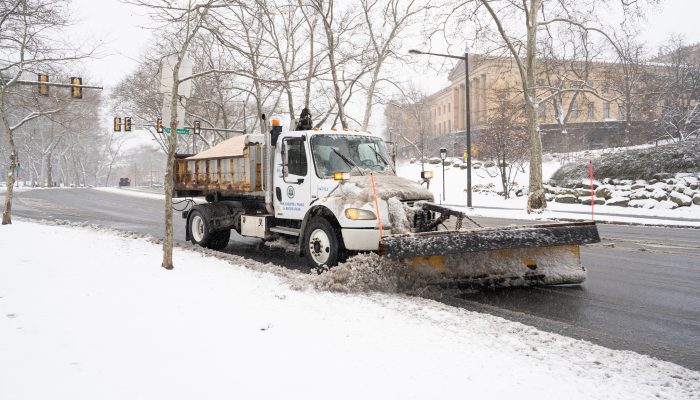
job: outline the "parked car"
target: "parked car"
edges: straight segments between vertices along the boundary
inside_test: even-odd
[[[130,186],[130,179],[128,178],[120,178],[119,183],[119,187]]]

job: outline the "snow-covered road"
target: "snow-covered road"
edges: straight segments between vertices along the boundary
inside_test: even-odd
[[[0,395],[1,399],[290,398],[433,398],[449,396],[549,399],[693,399],[700,391],[700,373],[631,352],[616,351],[536,329],[485,314],[470,312],[428,300],[393,294],[348,295],[317,291],[306,283],[310,276],[286,270],[279,274],[259,271],[259,264],[251,264],[248,268],[179,248],[175,253],[175,271],[160,269],[160,247],[141,239],[126,238],[92,230],[18,222],[0,229]]]

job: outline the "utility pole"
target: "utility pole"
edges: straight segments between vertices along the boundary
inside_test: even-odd
[[[469,63],[469,49],[467,44],[465,48],[464,58],[465,68],[465,84],[466,100],[465,104],[466,112],[465,128],[466,132],[467,156],[467,206],[471,208],[472,206],[472,179],[471,179],[472,163],[471,128],[470,108],[470,90]]]
[[[433,53],[412,49],[408,51],[411,54],[419,54],[432,55],[442,57],[463,60],[465,64],[465,78],[466,100],[466,128],[465,126],[467,153],[467,207],[472,207],[472,160],[471,137],[470,101],[469,59],[469,52],[468,45],[466,46],[464,56],[456,56],[447,54]]]

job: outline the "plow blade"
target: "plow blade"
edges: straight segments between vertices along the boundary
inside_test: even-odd
[[[382,238],[382,250],[385,257],[401,260],[421,274],[427,275],[441,282],[459,286],[525,286],[582,283],[586,277],[585,269],[581,267],[579,245],[600,242],[595,222],[583,222],[528,226],[489,228],[471,230],[427,232],[423,233],[389,236]]]

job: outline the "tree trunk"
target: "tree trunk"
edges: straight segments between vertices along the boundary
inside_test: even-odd
[[[542,146],[540,134],[538,129],[537,106],[537,100],[535,90],[536,58],[536,46],[537,18],[540,0],[531,0],[528,18],[527,57],[527,72],[526,76],[527,82],[526,89],[527,128],[530,141],[530,164],[529,193],[527,210],[528,212],[544,210],[547,206],[544,191],[542,173]]]
[[[52,172],[51,153],[49,152],[45,154],[46,174],[46,186],[50,188],[51,187],[53,186],[52,176]]]
[[[10,153],[7,177],[5,199],[2,220],[2,225],[11,224],[11,212],[13,195],[14,179],[14,171],[16,167],[16,149],[12,132],[8,129],[6,123],[6,137]]]
[[[174,269],[173,260],[173,243],[174,239],[173,230],[173,224],[172,199],[174,182],[173,175],[173,166],[177,144],[177,135],[176,131],[178,123],[177,107],[179,84],[179,70],[181,63],[181,59],[178,59],[173,69],[173,82],[172,93],[170,98],[171,106],[171,119],[165,170],[164,194],[165,194],[164,222],[165,230],[164,234],[162,267],[169,270]]]
[[[373,72],[371,81],[367,93],[367,97],[365,106],[365,110],[361,130],[363,131],[367,131],[368,125],[372,114],[372,110],[374,95],[375,90],[381,67],[383,60],[379,58]]]
[[[501,177],[501,181],[504,195],[504,199],[509,199],[509,185],[507,173],[506,168],[506,157],[504,154],[502,158],[497,157],[498,166]]]
[[[333,85],[335,102],[338,108],[338,119],[339,117],[343,129],[348,128],[347,120],[344,109],[344,105],[338,80],[337,67],[335,59],[335,48],[334,33],[330,25],[331,22],[325,16],[321,15],[324,20],[324,25],[328,48],[328,56],[330,67]],[[328,7],[333,7],[333,3],[331,2]]]
[[[14,181],[14,171],[16,167],[17,157],[16,147],[14,141],[13,132],[10,128],[9,122],[6,114],[3,110],[5,105],[4,102],[4,90],[0,95],[0,117],[1,117],[9,152],[9,161],[7,173],[6,191],[2,219],[2,225],[11,224],[11,212],[13,195]]]

